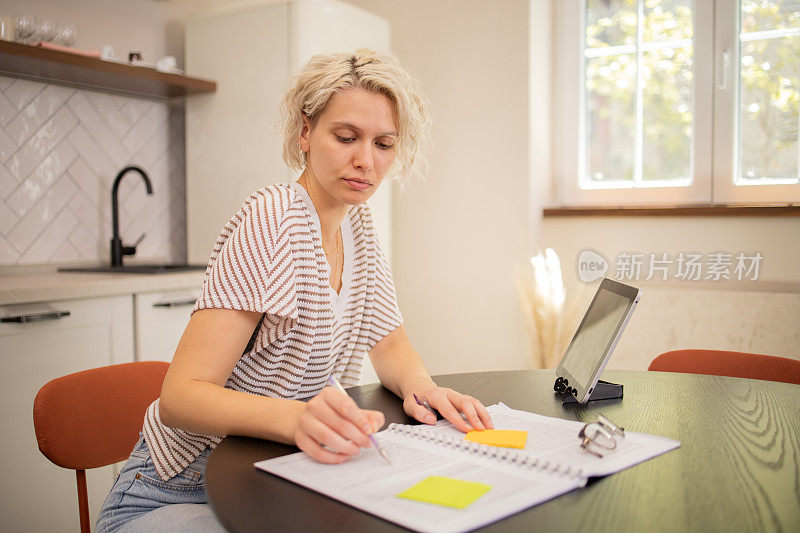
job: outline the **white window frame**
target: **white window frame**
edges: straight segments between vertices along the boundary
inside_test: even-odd
[[[721,203],[780,203],[784,204],[800,202],[800,184],[774,185],[735,185],[732,178],[738,174],[737,162],[739,158],[737,151],[739,109],[737,105],[739,85],[739,61],[738,57],[739,39],[739,1],[721,1],[717,0],[715,11],[715,42],[716,58],[714,101],[714,153],[713,196],[715,201]]]
[[[609,188],[581,189],[579,179],[585,168],[584,58],[583,49],[585,38],[584,0],[556,0],[554,4],[554,74],[552,95],[553,167],[552,199],[559,205],[674,205],[744,203],[790,203],[800,201],[800,185],[734,185],[736,129],[738,111],[735,106],[738,87],[738,22],[739,2],[728,0],[693,0],[694,29],[693,34],[694,68],[692,160],[693,181],[687,186]],[[716,31],[698,31],[698,28],[716,28]],[[725,49],[729,54],[725,62]]]

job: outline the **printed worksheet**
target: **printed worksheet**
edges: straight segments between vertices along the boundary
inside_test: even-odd
[[[384,519],[421,532],[445,533],[466,531],[486,525],[585,485],[588,477],[616,472],[679,446],[678,442],[642,434],[627,434],[611,455],[600,459],[580,449],[578,434],[582,423],[551,418],[511,409],[501,403],[488,408],[496,428],[528,431],[525,449],[498,448],[464,440],[464,435],[445,420],[434,426],[393,424],[375,435],[392,460],[390,465],[372,447],[344,463],[335,465],[320,464],[301,452],[257,463],[256,467]],[[464,509],[401,498],[397,495],[432,476],[482,484],[492,487]]]

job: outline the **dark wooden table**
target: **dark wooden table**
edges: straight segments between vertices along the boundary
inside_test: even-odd
[[[606,478],[591,480],[587,486],[481,529],[494,532],[539,531],[577,532],[664,531],[800,531],[800,385],[734,378],[657,372],[609,371],[602,376],[607,380],[624,384],[624,399],[593,402],[585,406],[563,405],[553,394],[554,371],[548,370],[457,374],[434,377],[437,383],[477,397],[487,406],[501,401],[513,408],[566,419],[591,421],[599,410],[628,430],[664,436],[682,441],[680,448]],[[207,489],[212,507],[224,525],[232,531],[311,531],[376,532],[401,531],[405,529],[254,468],[252,463],[297,451],[294,447],[244,437],[228,437],[215,449],[207,465]],[[377,384],[348,389],[361,407],[383,410],[389,422],[411,423],[397,398]]]

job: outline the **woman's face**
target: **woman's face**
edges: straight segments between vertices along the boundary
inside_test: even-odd
[[[349,89],[333,94],[313,128],[305,116],[300,142],[301,148],[307,152],[305,175],[310,179],[315,179],[323,191],[329,195],[328,201],[350,205],[361,204],[372,196],[394,161],[398,129],[393,102],[386,96],[360,89]]]

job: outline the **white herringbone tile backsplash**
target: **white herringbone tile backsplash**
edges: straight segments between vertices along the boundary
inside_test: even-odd
[[[137,248],[135,259],[157,262],[183,262],[186,256],[185,202],[184,113],[182,107],[162,102],[0,76],[0,265],[108,263],[111,233],[111,189],[116,174],[127,165],[139,165],[148,175],[153,187],[153,196],[147,196],[143,180],[133,171],[123,179],[119,190],[120,231],[124,244],[132,244],[142,233],[147,235]]]

